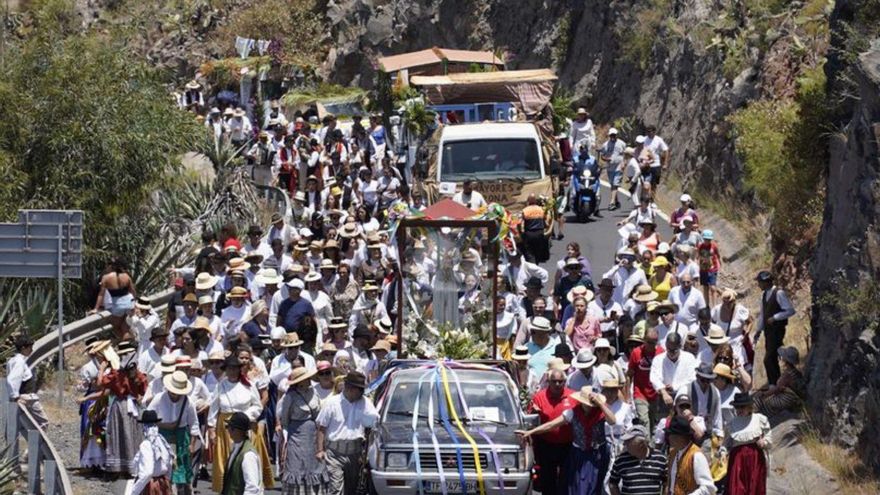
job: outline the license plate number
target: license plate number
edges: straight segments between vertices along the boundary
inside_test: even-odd
[[[446,492],[451,495],[459,494],[463,492],[470,493],[477,493],[477,485],[475,481],[466,481],[464,491],[462,487],[460,480],[449,480],[445,482]],[[438,481],[424,481],[424,488],[426,492],[433,493],[443,493],[443,485]]]

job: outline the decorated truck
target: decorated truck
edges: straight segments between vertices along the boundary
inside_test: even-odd
[[[513,211],[521,210],[530,194],[551,198],[555,195],[560,157],[552,132],[552,111],[550,102],[556,77],[550,70],[537,70],[450,74],[443,76],[415,76],[410,81],[423,94],[429,108],[438,114],[439,126],[423,144],[418,152],[420,166],[415,187],[431,203],[462,190],[464,181],[471,180],[475,191],[479,191],[489,203],[496,202]]]

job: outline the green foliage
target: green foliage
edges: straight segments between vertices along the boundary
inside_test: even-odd
[[[403,123],[406,128],[412,135],[421,137],[426,133],[428,128],[435,120],[436,116],[435,112],[428,109],[423,101],[418,99],[406,101],[403,105],[404,110],[403,115]]]
[[[571,16],[565,15],[558,21],[557,34],[554,40],[551,53],[551,64],[553,67],[560,68],[564,62],[571,42]]]
[[[304,67],[316,67],[323,59],[328,44],[322,42],[326,31],[324,18],[316,0],[256,0],[246,7],[232,10],[226,24],[220,27],[211,37],[220,45],[226,47],[230,55],[234,54],[233,44],[237,35],[254,39],[277,40],[282,43],[282,53],[280,57],[285,65]]]
[[[45,333],[45,328],[54,320],[56,313],[56,294],[53,281],[29,282],[10,279],[0,279],[0,343],[6,342],[12,335],[23,334],[39,337]],[[10,346],[0,346],[0,359],[5,359],[10,350]]]
[[[230,87],[235,86],[236,90],[241,78],[241,69],[245,68],[249,69],[250,74],[258,73],[262,68],[270,66],[270,56],[254,56],[243,59],[237,56],[228,58],[205,62],[200,66],[199,70],[208,81],[211,84],[218,87]]]
[[[297,107],[307,106],[319,101],[326,102],[344,102],[358,100],[362,100],[366,97],[366,93],[363,89],[355,87],[346,87],[334,84],[326,83],[321,83],[313,88],[303,88],[291,91],[282,96],[282,102],[286,105]]]
[[[828,118],[829,110],[825,89],[826,83],[823,66],[807,70],[798,80],[796,97],[792,100],[759,100],[729,117],[735,131],[737,149],[745,163],[745,184],[765,204],[773,210],[773,238],[780,242],[807,240],[804,245],[796,246],[792,244],[777,247],[803,254],[802,248],[811,244],[820,223],[823,198],[821,190],[824,165],[827,161]]]
[[[551,99],[551,105],[553,112],[553,131],[555,135],[568,132],[568,125],[567,120],[575,118],[574,100],[570,93],[562,89],[557,88],[554,93]]]
[[[624,59],[638,66],[643,70],[647,68],[651,54],[656,43],[661,40],[664,35],[667,18],[672,12],[673,0],[648,0],[636,9],[631,21],[625,20],[618,28],[618,38],[620,42],[622,55]]]
[[[828,323],[860,326],[867,323],[871,329],[877,329],[880,318],[880,283],[873,279],[865,279],[854,285],[845,279],[838,277],[833,279],[830,290],[821,294],[816,301],[821,305],[826,305],[835,308],[834,321]],[[822,312],[825,316],[829,314]]]

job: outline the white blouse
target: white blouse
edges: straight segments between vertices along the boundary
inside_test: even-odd
[[[721,321],[721,303],[712,308],[711,313],[711,320],[716,324],[726,331],[731,340],[742,339],[746,323],[750,316],[749,310],[745,306],[738,304],[735,305],[732,317],[729,322],[725,322]]]
[[[208,427],[216,427],[217,418],[220,413],[244,412],[249,417],[251,421],[255,421],[259,417],[262,410],[262,405],[256,387],[244,385],[241,381],[233,383],[224,378],[218,385],[211,404],[208,415]]]
[[[766,444],[764,449],[769,450],[771,442],[771,428],[767,417],[758,413],[754,413],[748,416],[736,416],[726,426],[727,431],[725,444],[729,449],[738,446],[754,443],[762,437]]]

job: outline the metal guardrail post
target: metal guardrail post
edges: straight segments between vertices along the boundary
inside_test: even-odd
[[[54,495],[58,494],[57,483],[58,466],[56,462],[52,460],[47,460],[45,463],[45,493],[48,495]]]
[[[42,455],[40,447],[40,443],[41,439],[39,430],[28,430],[28,493],[33,494],[41,493],[40,486],[41,477],[40,476],[40,463]]]

